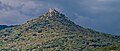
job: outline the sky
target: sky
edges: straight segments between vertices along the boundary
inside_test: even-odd
[[[86,28],[90,28],[98,31],[107,33],[111,34],[115,34],[120,35],[120,22],[119,24],[120,20],[120,0],[0,0],[0,24],[3,25],[12,25],[25,23],[26,21],[37,17],[41,15],[42,15],[48,11],[48,8],[54,8],[60,12],[66,15],[71,20],[77,24]]]

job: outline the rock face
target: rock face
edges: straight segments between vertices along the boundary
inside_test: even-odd
[[[98,48],[109,46],[111,46],[115,44],[119,44],[120,40],[120,37],[118,36],[107,34],[90,29],[84,28],[78,25],[77,25],[73,22],[68,19],[68,17],[67,17],[63,14],[59,12],[54,9],[52,9],[50,8],[47,13],[35,19],[29,20],[25,23],[18,26],[16,26],[2,30],[0,32],[0,50],[28,50],[45,51],[50,51],[54,50],[54,51],[58,50],[59,51],[87,51],[94,50]]]
[[[51,8],[49,8],[48,12],[51,13],[55,11],[55,9]]]
[[[49,9],[46,16],[47,16],[51,17],[55,15],[59,15],[59,12],[52,8],[49,8]]]

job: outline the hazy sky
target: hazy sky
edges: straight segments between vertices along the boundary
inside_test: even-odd
[[[30,19],[35,18],[45,13],[45,11],[46,13],[49,7],[54,8],[59,11],[65,14],[73,21],[77,24],[82,26],[94,29],[100,31],[108,33],[116,34],[120,34],[120,0],[0,0],[0,24],[8,24],[6,25],[19,24],[24,23],[26,21]]]

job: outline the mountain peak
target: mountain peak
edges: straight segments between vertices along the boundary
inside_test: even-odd
[[[56,11],[54,8],[49,8],[48,12],[51,12],[49,13]]]
[[[58,14],[59,14],[59,12],[53,8],[49,8],[49,9],[46,15],[50,17],[55,15]]]

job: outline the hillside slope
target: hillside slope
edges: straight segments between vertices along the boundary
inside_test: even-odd
[[[117,44],[120,44],[120,37],[118,36],[107,34],[100,32],[95,31],[95,30],[84,28],[78,25],[77,25],[73,22],[68,19],[68,17],[67,17],[63,14],[59,12],[54,9],[49,9],[49,11],[45,14],[41,16],[38,17],[38,18],[30,20],[25,23],[18,26],[13,27],[9,28],[7,28],[3,30],[0,31],[0,50],[33,50],[50,51],[54,50],[54,51],[58,50],[63,51],[81,51],[81,50],[85,51],[90,50],[88,51],[93,50],[103,47],[110,46]]]

